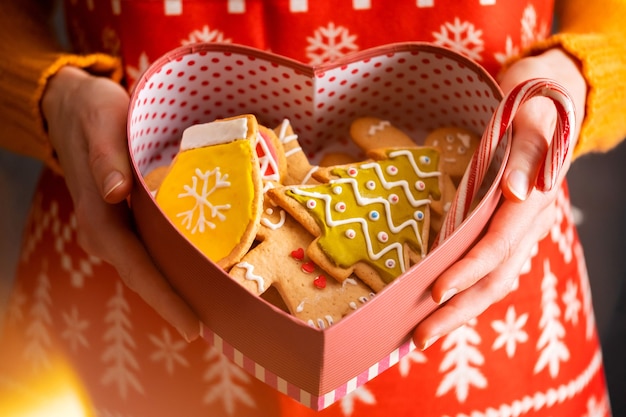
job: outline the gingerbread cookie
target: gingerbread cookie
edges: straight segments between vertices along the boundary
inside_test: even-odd
[[[306,322],[311,326],[322,329],[332,325],[367,301],[373,295],[372,290],[355,277],[350,277],[341,283],[332,278],[309,259],[305,251],[314,238],[307,231],[281,208],[273,203],[269,198],[265,198],[264,211],[257,239],[259,243],[244,256],[242,260],[230,269],[229,274],[242,285],[255,294],[265,294],[271,288],[275,288],[290,313]]]
[[[435,148],[415,147],[410,149],[392,149],[378,154],[378,160],[320,170],[317,175],[323,179],[325,171],[330,178],[327,182],[314,186],[290,186],[267,191],[271,197],[317,238],[308,246],[307,253],[314,262],[341,282],[354,273],[376,292],[408,269],[411,259],[419,260],[426,254],[428,241],[430,201],[440,197],[438,162],[438,152]]]
[[[162,211],[187,239],[211,260],[226,269],[239,261],[252,245],[259,226],[263,205],[263,186],[259,161],[255,149],[258,138],[258,123],[253,115],[244,115],[189,127],[184,131],[179,152],[164,177],[155,198]]]
[[[282,183],[286,185],[295,185],[311,183],[317,183],[312,177],[314,172],[319,168],[315,165],[311,165],[301,146],[290,122],[288,119],[284,119],[280,126],[276,127],[274,130],[283,148],[288,167],[286,175]]]
[[[390,122],[373,117],[362,117],[353,121],[350,128],[350,135],[354,143],[363,150],[367,152],[373,149],[384,148],[409,148],[417,145],[409,136],[402,131],[391,124]]]
[[[339,165],[343,165],[357,162],[357,159],[352,155],[347,153],[339,152],[330,152],[323,155],[319,162],[319,166],[323,167],[327,167]]]
[[[162,182],[170,168],[168,165],[164,165],[155,168],[146,174],[143,178],[147,188],[154,195],[155,195]]]
[[[424,142],[424,146],[431,146],[439,148],[441,153],[441,170],[451,176],[455,184],[458,185],[468,166],[475,150],[479,144],[481,138],[470,130],[457,127],[444,127],[435,130],[428,134]]]

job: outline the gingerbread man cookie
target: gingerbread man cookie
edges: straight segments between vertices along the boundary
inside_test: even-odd
[[[374,149],[385,148],[409,148],[417,145],[409,136],[386,120],[382,120],[374,117],[362,117],[353,121],[350,128],[350,135],[354,143],[363,150],[367,152]]]
[[[229,275],[254,294],[264,294],[271,286],[277,290],[291,314],[307,322],[310,326],[322,329],[332,325],[370,299],[373,294],[372,290],[355,277],[351,277],[340,283],[331,277],[308,258],[305,249],[311,244],[313,237],[297,222],[282,209],[266,197],[259,232],[257,236],[258,244],[244,256],[242,260],[230,269]]]
[[[431,146],[439,148],[441,152],[441,157],[440,161],[442,170],[449,175],[457,186],[470,162],[474,152],[479,144],[481,138],[470,130],[457,127],[444,127],[435,130],[428,134],[424,142],[424,146]]]

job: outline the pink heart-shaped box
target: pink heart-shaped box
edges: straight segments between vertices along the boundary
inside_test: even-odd
[[[498,185],[508,148],[508,134],[502,139],[481,193],[481,201],[454,233],[442,242],[420,263],[385,288],[366,304],[334,325],[323,330],[315,329],[250,293],[195,249],[162,214],[141,177],[152,169],[169,163],[177,152],[180,137],[187,126],[245,113],[255,114],[261,123],[269,127],[276,127],[286,118],[290,120],[304,147],[313,158],[328,149],[352,150],[348,132],[350,123],[357,117],[372,116],[387,120],[408,133],[418,142],[431,130],[444,126],[459,126],[483,133],[503,96],[498,85],[479,65],[449,50],[424,43],[406,43],[389,45],[361,52],[334,64],[311,67],[286,58],[244,47],[224,44],[200,44],[175,50],[155,62],[140,79],[132,95],[128,126],[129,148],[137,181],[131,197],[131,204],[138,231],[155,262],[174,287],[195,310],[205,325],[205,338],[250,373],[313,409],[323,409],[394,364],[413,349],[410,336],[415,325],[437,307],[428,294],[433,280],[465,252],[480,234],[501,197]]]

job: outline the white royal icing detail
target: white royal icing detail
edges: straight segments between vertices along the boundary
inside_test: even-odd
[[[386,128],[390,126],[390,122],[388,121],[383,120],[378,123],[379,124],[372,124],[368,130],[368,135],[371,136],[375,135],[377,132],[382,131]]]
[[[263,293],[265,290],[265,282],[263,277],[259,275],[254,274],[254,265],[247,262],[240,262],[235,266],[246,270],[245,279],[248,280],[253,281],[257,283],[259,293]]]
[[[286,214],[284,210],[280,210],[279,215],[280,215],[280,219],[275,223],[274,223],[269,219],[264,217],[261,219],[261,223],[265,226],[272,230],[277,230],[283,226],[284,226],[286,219]]]
[[[273,157],[271,153],[270,149],[267,143],[260,132],[258,131],[255,146],[260,146],[265,156],[260,156],[258,159],[260,167],[260,171],[262,175],[264,180],[269,181],[280,181],[280,177],[278,163]],[[267,174],[268,169],[271,169],[272,174]]]
[[[247,122],[247,118],[243,117],[227,120],[220,120],[208,123],[193,125],[184,130],[180,146],[180,151],[184,151],[213,145],[229,143],[238,139],[243,139],[247,137],[248,127]]]
[[[398,174],[398,168],[395,166],[391,165],[386,168],[386,171],[388,174],[393,176]]]
[[[284,119],[281,125],[279,132],[279,140],[284,144],[288,143],[294,140],[297,140],[298,136],[295,134],[287,135],[286,133],[288,126],[289,128],[290,123],[288,119]],[[301,148],[296,148],[299,149]]]
[[[177,198],[193,198],[196,202],[191,209],[176,214],[176,218],[182,218],[181,223],[188,230],[193,234],[197,232],[204,233],[207,227],[210,229],[216,229],[217,225],[210,220],[215,219],[223,221],[227,218],[222,211],[230,210],[231,204],[215,205],[210,200],[213,193],[222,188],[228,188],[232,185],[228,180],[228,174],[222,175],[219,166],[214,169],[203,172],[197,167],[191,179],[191,185],[187,184],[183,186],[185,192],[178,194]],[[210,189],[207,185],[211,177],[215,178],[213,186]]]
[[[302,184],[306,184],[311,179],[313,175],[319,168],[318,166],[312,166],[305,176],[302,181]]]

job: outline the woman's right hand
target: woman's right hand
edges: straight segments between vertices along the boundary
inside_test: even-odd
[[[42,100],[42,109],[47,125],[51,143],[57,154],[73,201],[78,225],[78,242],[85,251],[113,265],[126,285],[137,293],[189,341],[196,339],[201,333],[200,320],[183,299],[178,296],[155,266],[132,227],[131,214],[126,199],[130,193],[133,181],[126,143],[126,127],[129,97],[123,87],[109,79],[93,76],[78,68],[68,66],[61,69],[49,82]]]

